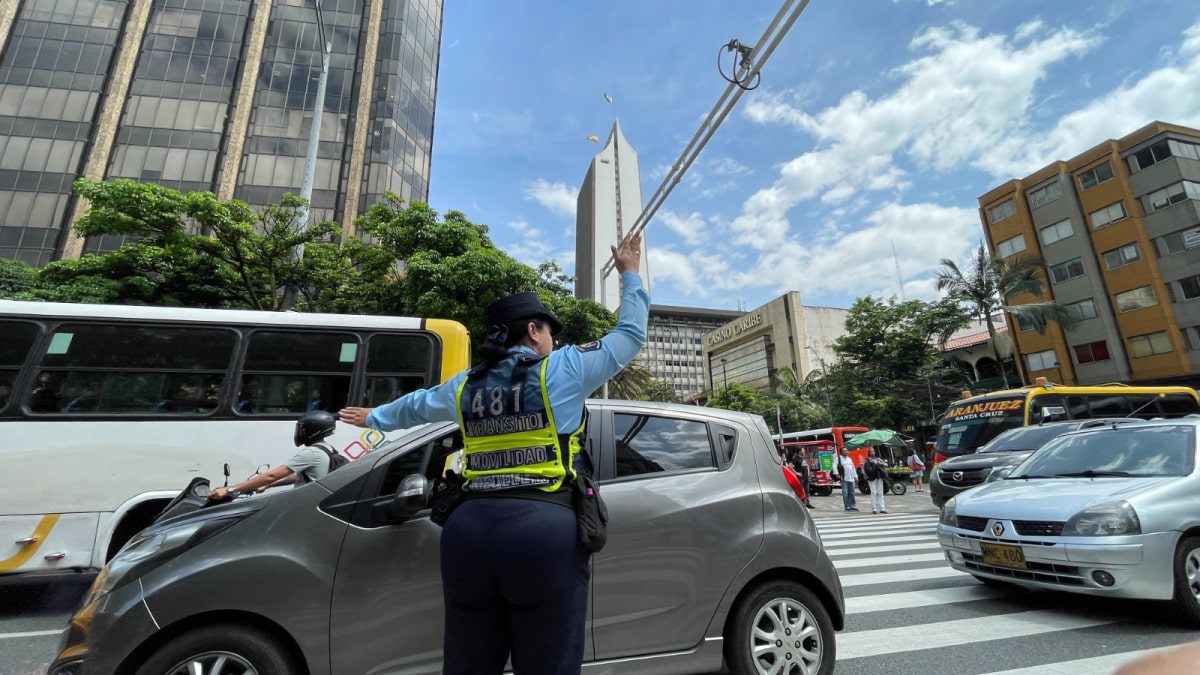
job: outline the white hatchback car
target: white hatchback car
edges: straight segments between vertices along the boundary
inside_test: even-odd
[[[1197,440],[1200,435],[1200,419],[1189,418],[1126,426],[1109,425],[1066,434],[1045,445],[1005,477],[954,497],[943,506],[937,537],[951,566],[987,583],[1006,582],[1027,586],[1114,597],[1173,600],[1189,623],[1200,624],[1200,477],[1197,467]]]

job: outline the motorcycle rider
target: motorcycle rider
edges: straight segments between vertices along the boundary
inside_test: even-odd
[[[334,433],[336,418],[329,412],[318,410],[304,414],[296,423],[294,434],[294,442],[297,447],[304,446],[287,461],[265,473],[258,474],[229,488],[219,487],[210,492],[208,499],[215,501],[269,488],[291,484],[297,487],[321,479],[333,469],[337,451],[322,441]]]

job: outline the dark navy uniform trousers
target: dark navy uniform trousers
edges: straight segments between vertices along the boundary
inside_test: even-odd
[[[524,498],[486,497],[467,500],[456,508],[445,524],[440,539],[441,565],[445,605],[444,672],[448,675],[497,675],[503,672],[511,652],[514,675],[578,675],[583,657],[591,555],[578,543],[575,511],[562,505]]]

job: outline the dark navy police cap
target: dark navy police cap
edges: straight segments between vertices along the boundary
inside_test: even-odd
[[[544,306],[536,292],[525,292],[512,295],[494,302],[487,306],[484,312],[484,322],[486,326],[501,325],[523,319],[542,318],[549,322],[553,333],[561,332],[563,327],[560,321]]]

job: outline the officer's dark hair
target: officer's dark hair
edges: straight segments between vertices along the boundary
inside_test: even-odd
[[[529,323],[534,323],[538,330],[544,329],[547,323],[544,319],[533,317],[527,317],[501,325],[489,327],[487,335],[476,351],[476,355],[488,364],[493,365],[504,359],[507,355],[509,348],[520,343],[527,334],[527,327]]]

